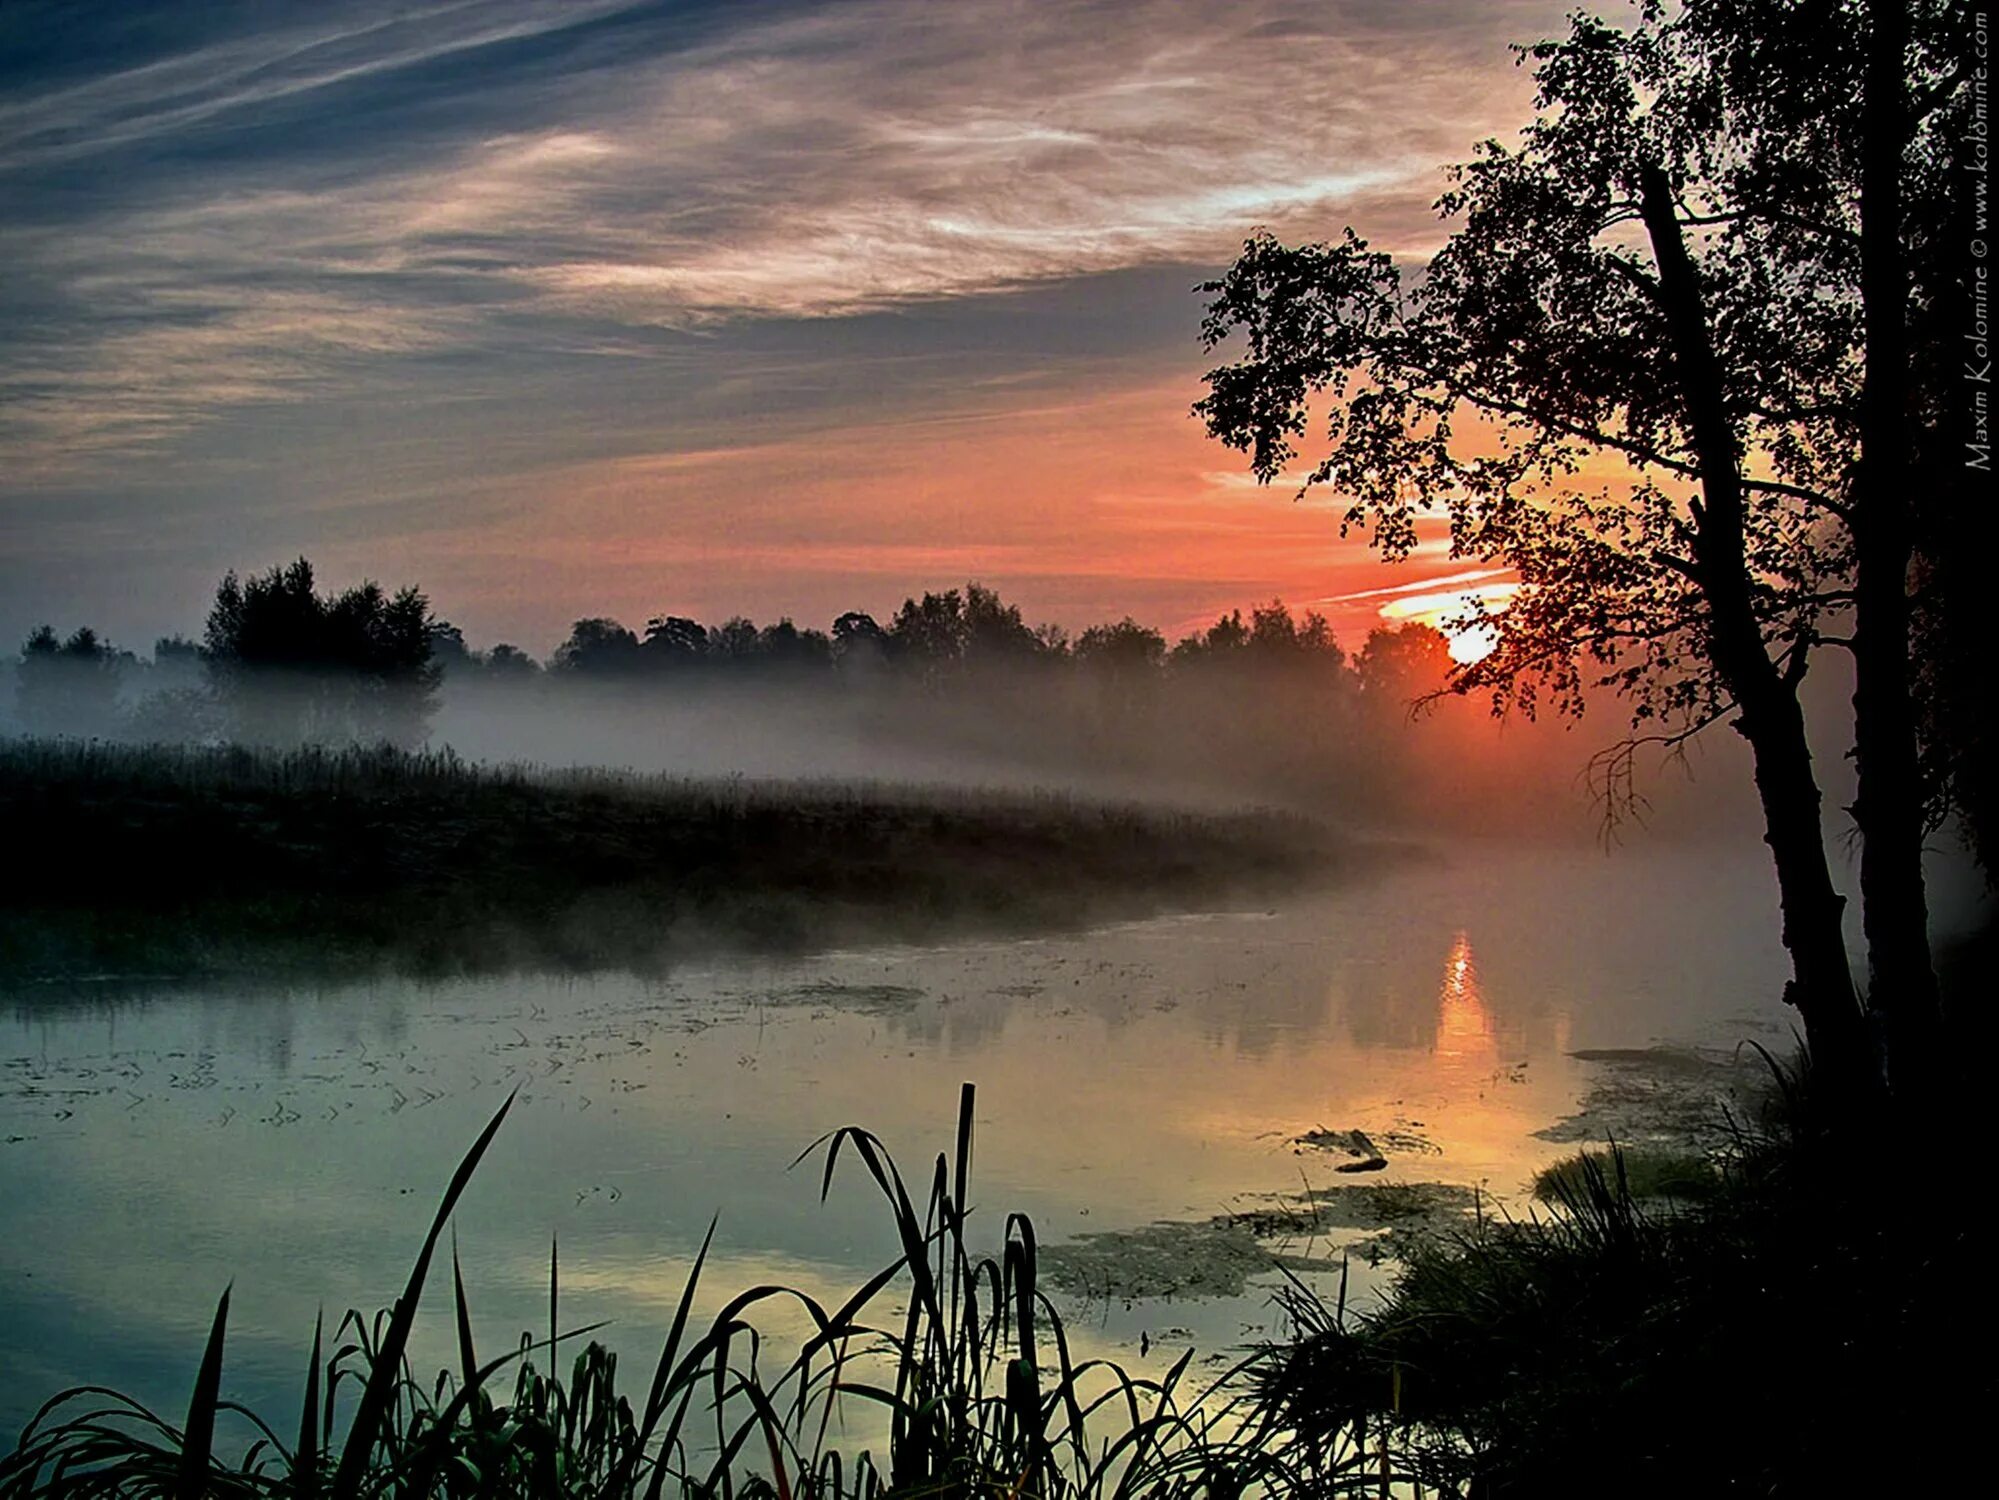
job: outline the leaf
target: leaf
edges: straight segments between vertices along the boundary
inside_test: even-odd
[[[320,1378],[322,1351],[323,1309],[316,1315],[314,1338],[301,1414],[298,1442],[292,1467],[294,1493],[301,1500],[309,1500],[318,1493],[321,1456],[319,1442],[322,1418],[320,1407]]]
[[[460,1163],[446,1191],[374,1356],[370,1373],[332,1484],[334,1500],[352,1500],[360,1494],[377,1433],[389,1408],[430,1261],[444,1227],[470,1179],[512,1105],[515,1095],[510,1094]]]
[[[200,1500],[207,1487],[217,1409],[226,1322],[231,1292],[227,1286],[219,1300],[190,1401],[181,1444],[181,1457],[175,1489],[177,1500]]]

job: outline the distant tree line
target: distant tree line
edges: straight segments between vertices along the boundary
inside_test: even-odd
[[[663,693],[759,688],[805,703],[843,702],[874,737],[951,751],[1167,776],[1283,770],[1277,781],[1352,782],[1380,745],[1361,743],[1446,683],[1451,665],[1443,636],[1423,625],[1378,628],[1350,655],[1318,612],[1295,614],[1280,601],[1227,613],[1176,641],[1128,616],[1077,632],[1026,621],[1020,608],[980,583],[908,597],[884,624],[866,611],[844,611],[825,630],[734,615],[715,626],[669,612],[649,619],[641,632],[603,615],[578,620],[544,664],[510,642],[475,650],[415,586],[391,591],[374,582],[323,592],[304,558],[260,574],[222,578],[200,639],[162,637],[148,662],[83,628],[65,638],[43,625],[25,641],[14,673],[19,724],[26,732],[192,741],[420,743],[427,735],[445,691],[591,689],[601,700],[640,701]]]
[[[30,733],[85,735],[137,734],[158,739],[231,739],[249,743],[296,743],[309,740],[419,743],[426,737],[442,674],[431,635],[439,627],[424,593],[410,586],[391,593],[371,580],[337,593],[317,591],[312,565],[304,558],[245,579],[230,571],[220,582],[199,644],[178,635],[159,639],[147,664],[84,627],[63,640],[46,624],[29,634],[16,667],[16,700],[22,727]]]

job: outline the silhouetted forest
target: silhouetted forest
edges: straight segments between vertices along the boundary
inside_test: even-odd
[[[1351,653],[1317,612],[1295,613],[1279,600],[1227,613],[1177,641],[1129,616],[1074,633],[1026,620],[1020,607],[978,583],[910,596],[885,623],[860,610],[841,613],[826,630],[735,616],[716,624],[662,614],[637,631],[608,616],[579,619],[544,664],[510,642],[477,649],[415,587],[321,590],[305,558],[285,567],[221,581],[201,638],[163,637],[146,660],[83,628],[65,640],[44,626],[26,641],[14,674],[19,727],[30,735],[255,746],[448,743],[473,757],[616,765],[699,774],[751,773],[1072,783],[1123,793],[1278,802],[1381,819],[1422,813],[1486,822],[1582,812],[1573,781],[1582,756],[1570,739],[1554,763],[1526,724],[1498,733],[1480,703],[1450,697],[1447,640],[1425,624],[1377,628]]]

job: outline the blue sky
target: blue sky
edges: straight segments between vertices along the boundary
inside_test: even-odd
[[[908,590],[975,575],[1070,625],[1130,611],[1169,625],[1271,593],[1320,601],[1384,583],[1321,509],[1245,488],[1185,415],[1204,368],[1193,287],[1255,226],[1321,237],[1348,223],[1410,257],[1434,245],[1438,166],[1525,118],[1527,89],[1505,46],[1550,31],[1562,7],[1544,4],[852,0],[848,3],[46,4],[9,0],[0,19],[0,536],[0,632],[89,622],[140,648],[165,629],[195,627],[217,575],[309,553],[329,580],[419,581],[477,643],[506,637],[543,652],[580,613],[793,614],[817,624],[846,606],[886,610]]]

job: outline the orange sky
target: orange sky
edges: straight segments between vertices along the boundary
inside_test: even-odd
[[[1338,506],[1325,497],[1296,502],[1289,486],[1259,487],[1187,412],[1199,384],[1178,382],[969,413],[692,453],[643,454],[555,467],[499,480],[478,501],[505,515],[494,527],[437,538],[440,590],[476,637],[532,610],[534,593],[573,597],[587,585],[606,610],[634,622],[669,610],[711,621],[777,592],[780,606],[817,625],[850,606],[886,614],[910,587],[981,581],[1022,602],[1030,616],[1077,626],[1130,613],[1177,635],[1227,610],[1280,596],[1296,609],[1319,608],[1354,643],[1377,620],[1406,617],[1400,591],[1426,594],[1426,579],[1461,581],[1469,565],[1449,559],[1441,529],[1407,564],[1385,566],[1360,537],[1340,538]]]

